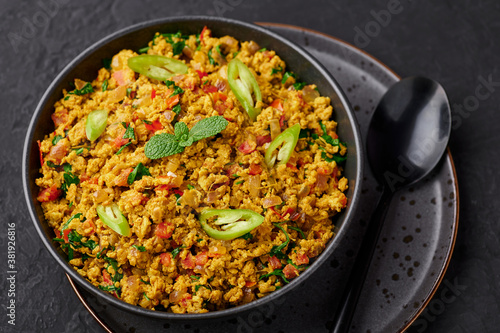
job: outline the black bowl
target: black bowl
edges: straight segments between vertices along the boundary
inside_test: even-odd
[[[339,85],[322,65],[306,51],[284,38],[264,28],[251,24],[224,18],[195,16],[160,19],[141,23],[114,33],[91,46],[84,51],[62,70],[45,92],[34,113],[26,136],[23,155],[23,185],[26,199],[34,225],[43,243],[61,267],[81,286],[96,296],[104,299],[119,308],[141,315],[165,319],[178,320],[213,319],[236,314],[264,304],[278,298],[299,285],[313,273],[334,251],[350,224],[359,199],[361,186],[363,163],[361,139],[353,112]],[[302,81],[316,84],[321,94],[330,97],[334,111],[334,118],[338,123],[338,133],[340,138],[348,144],[348,158],[344,167],[344,174],[349,180],[349,188],[346,194],[348,201],[348,207],[336,217],[336,235],[327,245],[324,251],[307,270],[289,284],[265,297],[244,305],[219,311],[200,314],[176,314],[149,310],[123,302],[98,289],[81,276],[65,261],[66,255],[52,240],[56,235],[45,221],[41,206],[36,199],[39,191],[34,181],[39,175],[39,157],[37,140],[42,140],[45,135],[55,130],[50,117],[53,111],[53,104],[63,97],[62,89],[70,90],[69,82],[77,78],[89,81],[93,80],[102,64],[102,59],[109,58],[124,48],[136,50],[147,45],[156,32],[176,32],[180,29],[183,33],[192,34],[199,33],[205,25],[211,29],[214,36],[230,35],[241,41],[254,40],[262,47],[274,50],[286,63],[288,68],[294,71]]]

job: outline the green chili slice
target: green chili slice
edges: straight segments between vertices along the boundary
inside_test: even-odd
[[[86,126],[86,135],[89,141],[95,141],[104,131],[107,125],[108,111],[104,110],[95,110],[91,112],[87,115]]]
[[[267,149],[265,155],[265,160],[268,167],[271,168],[273,167],[277,159],[279,160],[278,164],[286,164],[290,158],[294,150],[299,138],[300,130],[300,124],[297,123],[284,131],[273,140]],[[283,145],[279,150],[277,155],[273,154],[274,152],[282,143]]]
[[[163,81],[170,79],[173,76],[177,74],[186,74],[188,71],[188,66],[181,61],[163,56],[157,55],[139,55],[128,59],[128,65],[131,69],[152,79]]]
[[[107,206],[98,205],[96,209],[100,219],[107,226],[116,232],[123,236],[130,237],[131,235],[131,231],[127,220],[120,211],[118,206],[114,203],[113,205]]]
[[[254,121],[262,109],[255,107],[257,103],[262,101],[261,91],[255,77],[246,65],[238,59],[232,59],[228,65],[228,82],[231,89],[234,94],[247,112],[251,119]],[[256,101],[255,103],[252,97],[252,91]]]
[[[231,240],[244,235],[258,226],[264,221],[264,217],[251,210],[243,209],[205,209],[199,216],[199,221],[204,231],[212,238],[222,240]],[[221,227],[222,230],[214,229],[208,225],[207,220],[215,216],[219,216],[213,223]]]

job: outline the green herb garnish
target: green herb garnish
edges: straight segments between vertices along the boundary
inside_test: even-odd
[[[238,237],[239,238],[246,239],[244,240],[249,240],[253,238],[253,235],[249,232],[247,233],[242,236]]]
[[[304,233],[300,228],[291,226],[288,226],[288,228],[296,231],[300,233],[303,239],[306,239],[306,237]]]
[[[172,258],[174,258],[180,253],[183,248],[185,248],[185,246],[183,245],[181,246],[176,248],[171,252],[172,256]]]
[[[57,135],[52,139],[52,144],[55,145],[62,139],[63,139],[63,136]]]
[[[178,115],[179,115],[179,114],[181,111],[181,107],[180,103],[176,105],[172,108],[172,111]]]
[[[172,44],[173,50],[173,56],[181,54],[185,46],[185,42],[184,41],[180,41]]]
[[[138,180],[142,179],[143,176],[151,176],[151,175],[148,168],[143,165],[142,163],[139,163],[129,175],[127,179],[127,183],[130,185],[136,180]]]
[[[296,78],[296,75],[294,73],[290,72],[285,72],[285,74],[283,76],[281,83],[284,84],[285,84],[288,79],[289,78],[291,77]]]
[[[131,246],[141,252],[145,252],[146,250],[147,249],[143,246],[139,246],[134,244],[134,245]]]
[[[67,163],[66,162],[63,166],[65,172],[63,175],[63,179],[64,181],[61,186],[61,190],[66,194],[71,184],[79,185],[80,181],[79,177],[71,172],[71,165]]]
[[[284,259],[287,257],[286,256],[282,251],[288,244],[290,241],[289,235],[288,234],[281,225],[282,221],[281,223],[273,223],[273,225],[280,229],[285,235],[287,240],[280,245],[278,246],[273,246],[269,254],[269,256],[275,256],[279,259]]]
[[[72,91],[68,92],[68,95],[79,95],[79,96],[87,94],[94,92],[93,88],[91,84],[87,82],[81,89],[76,89]]]
[[[209,49],[208,55],[209,63],[212,65],[218,65],[218,63],[213,59],[212,55],[212,51],[214,49],[211,49],[210,51]]]
[[[277,68],[273,68],[271,72],[271,75],[273,75],[277,73],[282,72],[283,68],[280,66]]]
[[[272,275],[278,276],[282,278],[285,283],[289,283],[289,282],[286,278],[284,274],[282,269],[275,269],[275,270],[267,274],[260,276],[259,280],[270,277]]]
[[[145,147],[145,155],[151,159],[156,159],[180,153],[184,150],[184,148],[191,145],[195,142],[200,140],[214,136],[223,131],[229,122],[222,116],[213,116],[211,117],[203,119],[198,122],[189,130],[186,124],[182,122],[176,122],[174,129],[174,135],[167,133],[158,134],[152,137],[147,143]]]
[[[173,88],[174,90],[172,94],[168,97],[172,97],[179,94],[184,93],[184,90],[178,86],[177,85],[176,86],[174,81],[166,80],[165,83],[166,84],[168,88]]]
[[[293,84],[294,89],[298,91],[299,90],[303,89],[306,84],[305,82],[297,82]]]
[[[103,58],[102,61],[103,67],[108,70],[110,70],[111,69],[111,65],[112,59],[108,58]]]
[[[105,80],[102,85],[101,88],[102,86],[102,92],[105,92],[107,90],[108,86],[108,80]]]

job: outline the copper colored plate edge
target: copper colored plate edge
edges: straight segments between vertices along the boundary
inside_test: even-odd
[[[82,304],[90,314],[103,329],[108,333],[114,333],[114,331],[101,319],[90,305],[83,296],[72,279],[71,278],[66,272],[65,274],[73,290]]]
[[[448,158],[451,164],[453,176],[453,182],[456,194],[456,206],[454,226],[452,241],[450,248],[447,254],[447,259],[445,265],[441,270],[440,275],[438,280],[418,311],[413,316],[399,331],[401,333],[407,330],[423,311],[432,299],[443,280],[451,259],[454,249],[457,237],[459,216],[459,192],[457,175],[456,170],[451,152],[448,146],[447,151]],[[256,25],[278,27],[308,32],[312,34],[316,34],[334,40],[339,43],[343,44],[360,52],[384,68],[389,72],[399,79],[401,79],[401,77],[385,64],[365,51],[351,44],[333,36],[311,29],[281,23],[255,22]],[[85,299],[69,275],[65,274],[73,290],[86,309],[97,322],[109,333],[113,333],[113,331],[95,312]]]
[[[455,245],[458,231],[459,211],[459,191],[457,174],[452,155],[448,146],[447,149],[447,154],[450,162],[453,175],[453,182],[456,195],[455,216],[455,220],[453,224],[454,229],[450,247],[448,252],[446,261],[440,272],[440,275],[433,288],[430,292],[420,308],[413,316],[398,332],[401,333],[407,330],[423,311],[432,299],[443,280],[451,260]],[[398,74],[382,62],[370,54],[363,50],[345,41],[327,34],[312,29],[281,23],[259,22],[254,22],[257,24],[266,27],[278,27],[287,29],[291,29],[308,32],[312,34],[316,34],[331,39],[348,47],[356,50],[372,60],[384,68],[398,79],[402,79]]]

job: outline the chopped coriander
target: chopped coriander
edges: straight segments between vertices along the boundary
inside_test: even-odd
[[[238,51],[233,53],[233,58],[236,58],[237,56],[240,52]]]
[[[140,281],[148,285],[150,285],[150,282],[149,281],[145,281],[142,279],[140,279]]]
[[[178,115],[180,113],[181,109],[181,105],[179,104],[175,105],[172,109],[172,111]]]
[[[298,91],[299,90],[303,89],[306,84],[307,83],[301,82],[297,82],[293,84],[294,89]]]
[[[241,180],[237,182],[234,183],[237,185],[241,184],[245,181]]]
[[[169,97],[172,97],[176,95],[184,93],[184,90],[178,86],[176,85],[174,81],[166,80],[165,83],[166,84],[168,88],[172,88],[174,89],[172,93]]]
[[[136,180],[140,180],[144,176],[151,176],[151,175],[148,168],[146,167],[141,163],[139,163],[129,175],[127,179],[127,181],[128,185],[132,185],[132,183]]]
[[[55,164],[51,161],[48,161],[46,162],[47,166],[48,166],[52,168],[56,168],[60,166]]]
[[[148,296],[147,296],[145,292],[143,292],[144,297],[149,301],[151,301]]]
[[[185,46],[185,42],[184,41],[180,41],[172,44],[173,50],[173,56],[181,54]]]
[[[142,120],[143,123],[150,125],[152,124],[152,122],[147,120]]]
[[[265,48],[261,48],[260,50],[257,51],[259,52],[263,52],[267,50],[267,48],[263,47]]]
[[[145,252],[146,250],[147,249],[143,246],[139,246],[134,244],[134,245],[131,246],[141,252]]]
[[[306,237],[303,231],[301,231],[303,230],[297,227],[289,226],[288,227],[288,228],[296,231],[299,232],[303,239],[306,239]]]
[[[288,244],[290,241],[289,235],[288,234],[281,225],[282,221],[281,223],[273,223],[273,225],[280,229],[285,235],[286,236],[286,240],[282,244],[278,246],[274,245],[271,250],[269,254],[271,256],[275,256],[279,259],[283,259],[287,257],[286,256],[282,251]]]
[[[84,149],[85,148],[81,147],[77,149],[75,149],[76,156],[77,155],[79,155],[83,153]]]
[[[181,195],[177,193],[174,194],[174,195],[176,198],[176,202],[177,206],[180,206],[181,205],[180,201]]]
[[[63,175],[63,180],[64,180],[61,186],[61,190],[66,194],[71,184],[79,185],[80,181],[79,177],[71,172],[71,165],[67,163],[63,165],[63,168],[65,172]]]
[[[74,203],[71,201],[68,206],[68,208],[71,208],[72,207]]]
[[[120,294],[122,288],[118,287],[113,286],[115,285],[105,286],[100,285],[98,286],[101,290],[110,292],[113,291],[119,294]]]
[[[202,240],[204,239],[200,238],[195,241],[199,242],[204,241]]]
[[[208,53],[209,63],[212,65],[218,65],[218,63],[213,59],[212,54],[212,50],[214,49],[210,49]]]
[[[176,248],[171,252],[172,256],[172,258],[175,258],[185,246],[183,245],[181,246]]]
[[[52,144],[55,145],[62,139],[63,139],[63,136],[57,135],[52,139]]]
[[[272,68],[271,75],[274,75],[275,74],[283,71],[283,68],[280,66],[277,67],[279,68]]]
[[[70,95],[79,95],[79,96],[94,92],[92,85],[88,82],[80,89],[76,89],[67,93]]]
[[[193,185],[189,184],[188,183],[187,188],[190,190],[195,189],[195,187]]]
[[[115,154],[118,155],[128,146],[131,145],[131,142],[129,142],[127,143],[120,148]]]
[[[284,84],[285,84],[288,79],[289,78],[291,77],[296,78],[296,75],[294,73],[290,72],[285,72],[285,74],[283,76],[281,83]]]
[[[278,276],[282,278],[285,283],[289,283],[289,282],[286,278],[284,274],[282,269],[275,269],[275,270],[267,274],[260,276],[259,280],[270,277],[272,275]]]
[[[102,85],[101,88],[102,86],[102,92],[105,92],[107,90],[108,86],[108,80],[105,80]]]
[[[253,238],[253,235],[249,232],[247,233],[242,236],[238,237],[239,238],[246,239],[244,240],[249,240]]]
[[[200,276],[192,275],[189,277],[193,280],[199,280],[200,278]]]

